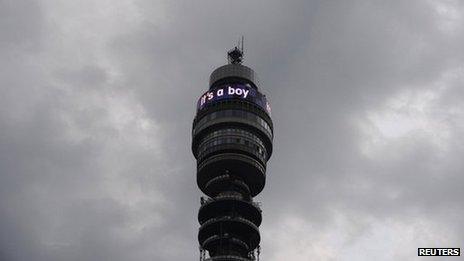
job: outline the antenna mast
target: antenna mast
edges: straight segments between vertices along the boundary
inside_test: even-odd
[[[241,49],[243,55],[244,53],[244,37],[242,34],[241,39]]]
[[[239,39],[238,45],[232,49],[227,53],[229,63],[232,64],[240,64],[243,62],[244,48],[243,49],[244,43],[244,36],[242,36],[241,39]]]

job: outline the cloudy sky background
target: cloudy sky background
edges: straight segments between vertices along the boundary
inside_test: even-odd
[[[274,153],[269,163],[267,185],[258,199],[263,204],[264,220],[262,227],[262,260],[423,260],[416,256],[418,247],[464,247],[464,102],[464,3],[458,0],[376,1],[188,1],[108,0],[52,1],[0,0],[0,260],[12,261],[29,260],[46,261],[135,260],[198,260],[197,224],[196,217],[200,194],[195,182],[195,160],[190,151],[191,127],[196,100],[207,88],[209,75],[213,69],[225,63],[225,54],[241,35],[245,36],[245,64],[254,68],[260,76],[263,91],[270,99],[275,127]]]

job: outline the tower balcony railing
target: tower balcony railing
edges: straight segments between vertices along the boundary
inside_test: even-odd
[[[244,200],[242,196],[234,195],[221,195],[214,198],[206,197],[200,197],[201,205],[202,206],[218,200],[224,199],[228,199],[232,198],[236,200],[245,201],[251,204],[257,208],[261,213],[261,202],[254,201],[250,201]]]
[[[207,261],[222,261],[226,260],[235,261],[255,261],[256,259],[245,258],[237,256],[229,255],[221,255],[223,256],[219,256],[211,257],[204,260]]]

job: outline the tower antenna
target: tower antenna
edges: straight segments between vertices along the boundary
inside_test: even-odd
[[[229,50],[227,54],[229,63],[232,64],[241,64],[243,61],[243,46],[244,38],[242,35],[241,39],[239,39],[237,46],[230,50]]]
[[[244,53],[244,37],[242,34],[241,39],[241,49],[243,55]]]

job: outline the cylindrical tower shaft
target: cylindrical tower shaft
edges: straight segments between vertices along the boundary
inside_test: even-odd
[[[266,164],[272,153],[273,125],[270,115],[270,107],[264,95],[259,92],[256,74],[252,69],[241,64],[243,52],[238,47],[228,52],[230,64],[218,68],[211,74],[209,90],[200,97],[197,104],[197,112],[193,122],[192,137],[192,151],[197,160],[197,182],[199,187],[209,198],[202,199],[198,217],[200,227],[198,237],[201,249],[209,253],[209,260],[239,260],[243,261],[254,260],[254,253],[259,248],[260,238],[259,227],[262,219],[261,210],[252,198],[261,192],[265,184]]]

